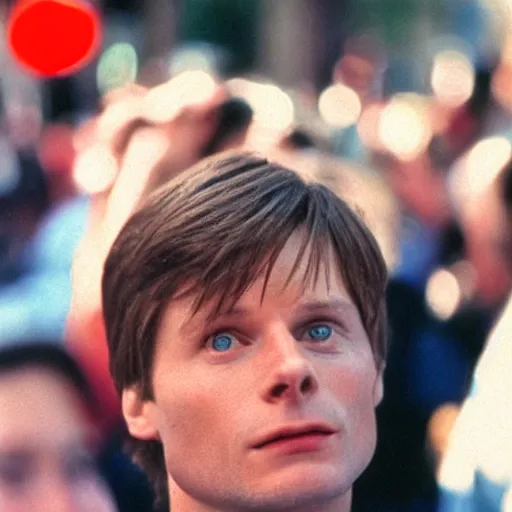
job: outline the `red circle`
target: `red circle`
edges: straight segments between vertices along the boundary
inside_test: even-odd
[[[98,13],[91,5],[79,0],[23,0],[16,5],[11,14],[8,25],[8,44],[11,52],[17,60],[35,74],[43,76],[67,75],[77,70],[91,61],[99,47],[101,40],[101,21]]]

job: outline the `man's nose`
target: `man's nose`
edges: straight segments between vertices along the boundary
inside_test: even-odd
[[[318,388],[318,382],[314,367],[311,361],[300,345],[300,341],[296,340],[292,334],[286,329],[281,328],[273,331],[266,340],[264,354],[267,375],[265,379],[262,393],[265,400],[270,402],[287,401],[300,401],[313,394]]]

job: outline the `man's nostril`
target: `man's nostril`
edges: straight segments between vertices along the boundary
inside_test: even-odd
[[[307,376],[302,382],[300,387],[300,391],[303,393],[306,393],[312,389],[313,385],[313,380],[311,376]]]
[[[286,390],[288,387],[288,385],[284,384],[279,384],[274,387],[272,391],[272,396],[277,397],[281,396]]]

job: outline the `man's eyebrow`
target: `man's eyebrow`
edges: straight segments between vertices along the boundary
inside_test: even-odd
[[[326,300],[315,300],[317,299],[306,300],[297,305],[297,311],[307,313],[323,312],[327,310],[334,310],[341,313],[353,313],[357,312],[357,309],[351,301],[345,298],[338,297],[334,297]]]
[[[296,305],[296,311],[300,314],[307,314],[324,313],[327,311],[334,311],[341,314],[351,314],[358,313],[356,306],[348,298],[336,297],[324,300],[312,299],[307,299],[300,302]],[[250,309],[240,305],[236,305],[221,312],[210,311],[206,316],[200,315],[193,315],[181,328],[199,329],[205,323],[211,323],[218,320],[231,320],[236,318],[241,319],[248,317],[251,313]]]
[[[190,316],[184,324],[180,327],[180,331],[184,332],[185,329],[198,330],[202,329],[205,323],[208,324],[218,320],[230,320],[236,318],[243,318],[250,315],[250,309],[237,305],[236,305],[228,309],[218,312],[215,309],[211,310],[207,313],[198,312]]]
[[[300,313],[307,313],[324,312],[327,310],[336,310],[337,312],[344,313],[357,312],[357,308],[355,306],[350,300],[340,297],[334,297],[326,300],[310,299],[303,300],[296,305],[296,310]],[[243,318],[249,316],[251,313],[250,309],[244,307],[239,305],[234,305],[234,306],[224,311],[219,312],[218,314],[210,313],[207,318],[207,321],[212,321],[216,319],[224,319]]]
[[[210,311],[206,317],[206,322],[212,322],[215,320],[242,318],[249,316],[251,312],[248,308],[235,304],[235,305],[224,310],[218,311]]]

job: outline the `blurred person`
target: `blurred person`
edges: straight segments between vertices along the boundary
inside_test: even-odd
[[[512,386],[510,366],[512,359],[510,334],[512,327],[512,298],[510,294],[501,314],[488,338],[474,375],[470,393],[462,407],[449,436],[439,469],[438,478],[441,494],[439,512],[507,512],[512,510],[512,448],[510,432],[512,428],[512,418],[510,411],[511,392]],[[503,217],[506,222],[507,230],[503,232],[500,246],[504,256],[512,269],[512,166],[509,160],[491,186],[500,197]],[[453,414],[447,420],[451,426],[453,422]],[[443,428],[443,422],[439,422],[437,428]]]
[[[430,275],[441,262],[445,236],[455,229],[449,198],[442,170],[434,168],[430,156],[426,151],[409,160],[402,160],[390,154],[375,154],[374,165],[383,170],[383,175],[397,199],[401,210],[398,232],[399,251],[397,264],[393,274],[418,289],[423,290]],[[454,248],[456,254],[462,250],[460,246]]]
[[[343,53],[335,64],[332,75],[333,83],[341,83],[353,89],[364,104],[381,98],[383,93],[383,80],[387,62],[387,52],[384,41],[369,32],[347,38],[344,44]]]
[[[28,262],[25,254],[38,225],[49,206],[48,185],[43,172],[36,159],[30,153],[17,151],[6,137],[0,137],[0,154],[1,158],[0,169],[0,290],[5,286],[15,281],[26,272]]]
[[[101,476],[96,460],[101,444],[94,422],[96,411],[93,397],[79,368],[67,353],[57,345],[38,343],[6,346],[0,347],[0,509],[4,512],[45,512],[49,511],[98,512],[116,512],[117,508],[111,492]]]
[[[52,133],[58,140],[53,139],[51,154],[53,164],[50,169],[47,165],[48,159],[42,158],[38,148],[30,147],[16,153],[7,139],[1,144],[3,178],[11,178],[11,189],[0,195],[0,237],[3,243],[3,250],[0,259],[0,342],[34,339],[58,340],[64,336],[64,324],[69,304],[69,272],[72,252],[78,238],[76,207],[69,197],[75,191],[69,184],[71,172],[71,159],[61,132]],[[39,149],[45,145],[41,138]],[[52,309],[47,307],[51,301]]]
[[[501,216],[500,208],[495,198],[488,196],[479,199],[469,207],[463,222],[463,226],[466,239],[466,250],[467,258],[474,270],[476,293],[481,301],[496,310],[500,310],[512,286],[512,271],[508,261],[508,256],[504,253],[502,245],[504,238],[503,229],[504,225]]]
[[[435,141],[438,146],[438,155],[441,159],[445,169],[449,168],[459,156],[477,142],[485,133],[494,132],[502,121],[498,118],[502,117],[501,109],[493,94],[492,83],[496,68],[490,62],[488,66],[479,67],[475,68],[475,77],[473,90],[468,100],[462,104],[455,107],[442,104],[438,99],[434,104],[436,120],[440,133],[435,137]]]
[[[148,472],[161,499],[169,499],[172,510],[315,510],[343,512],[351,509],[351,486],[371,460],[376,442],[374,408],[382,398],[382,372],[386,355],[385,264],[375,239],[359,217],[328,188],[296,172],[251,153],[220,154],[203,162],[169,182],[148,198],[123,227],[107,258],[102,282],[103,302],[112,374],[119,393],[135,459]]]
[[[73,252],[84,228],[86,200],[78,195],[72,177],[72,168],[74,153],[71,141],[71,125],[54,123],[46,125],[35,149],[23,154],[20,161],[23,172],[26,176],[25,209],[36,212],[30,224],[26,221],[20,221],[13,208],[8,216],[18,234],[18,239],[23,238],[25,242],[20,256],[22,269],[15,280],[0,290],[0,340],[31,339],[57,340],[64,338],[64,326],[70,300],[70,282],[69,275]],[[47,307],[51,301],[52,309]]]
[[[467,260],[473,266],[471,247],[478,251],[480,246],[478,241],[475,245],[467,227],[458,213],[449,186],[449,174],[441,155],[440,138],[434,137],[426,149],[411,160],[405,160],[389,155],[376,159],[376,165],[380,163],[387,181],[397,198],[401,207],[399,226],[397,231],[399,250],[397,267],[393,270],[393,279],[415,290],[419,298],[426,293],[428,285],[433,275],[440,269],[451,267]],[[457,338],[467,338],[464,343],[473,343],[468,361],[473,366],[482,348],[482,342],[475,339],[490,326],[494,312],[495,302],[485,300],[486,290],[477,284],[474,291],[471,276],[462,283],[463,287],[468,289],[468,297],[463,300],[463,308],[458,308],[449,319],[455,329]],[[474,331],[462,333],[463,327],[458,320],[457,315],[463,315],[467,321],[471,321]],[[482,272],[484,280],[487,273],[490,277],[500,271],[490,268],[488,273]],[[506,273],[502,273],[500,288],[507,280]],[[485,235],[481,229],[479,235],[480,240],[488,236],[489,229]],[[479,209],[483,215],[490,210],[487,206]],[[496,268],[503,269],[503,264]]]
[[[502,308],[512,286],[512,268],[509,261],[509,256],[503,245],[508,238],[509,225],[504,210],[503,201],[496,177],[502,173],[511,148],[508,138],[501,136],[484,138],[475,144],[455,162],[450,171],[448,182],[451,203],[458,223],[463,231],[465,243],[465,257],[472,266],[474,273],[475,298],[488,308],[496,313]]]

